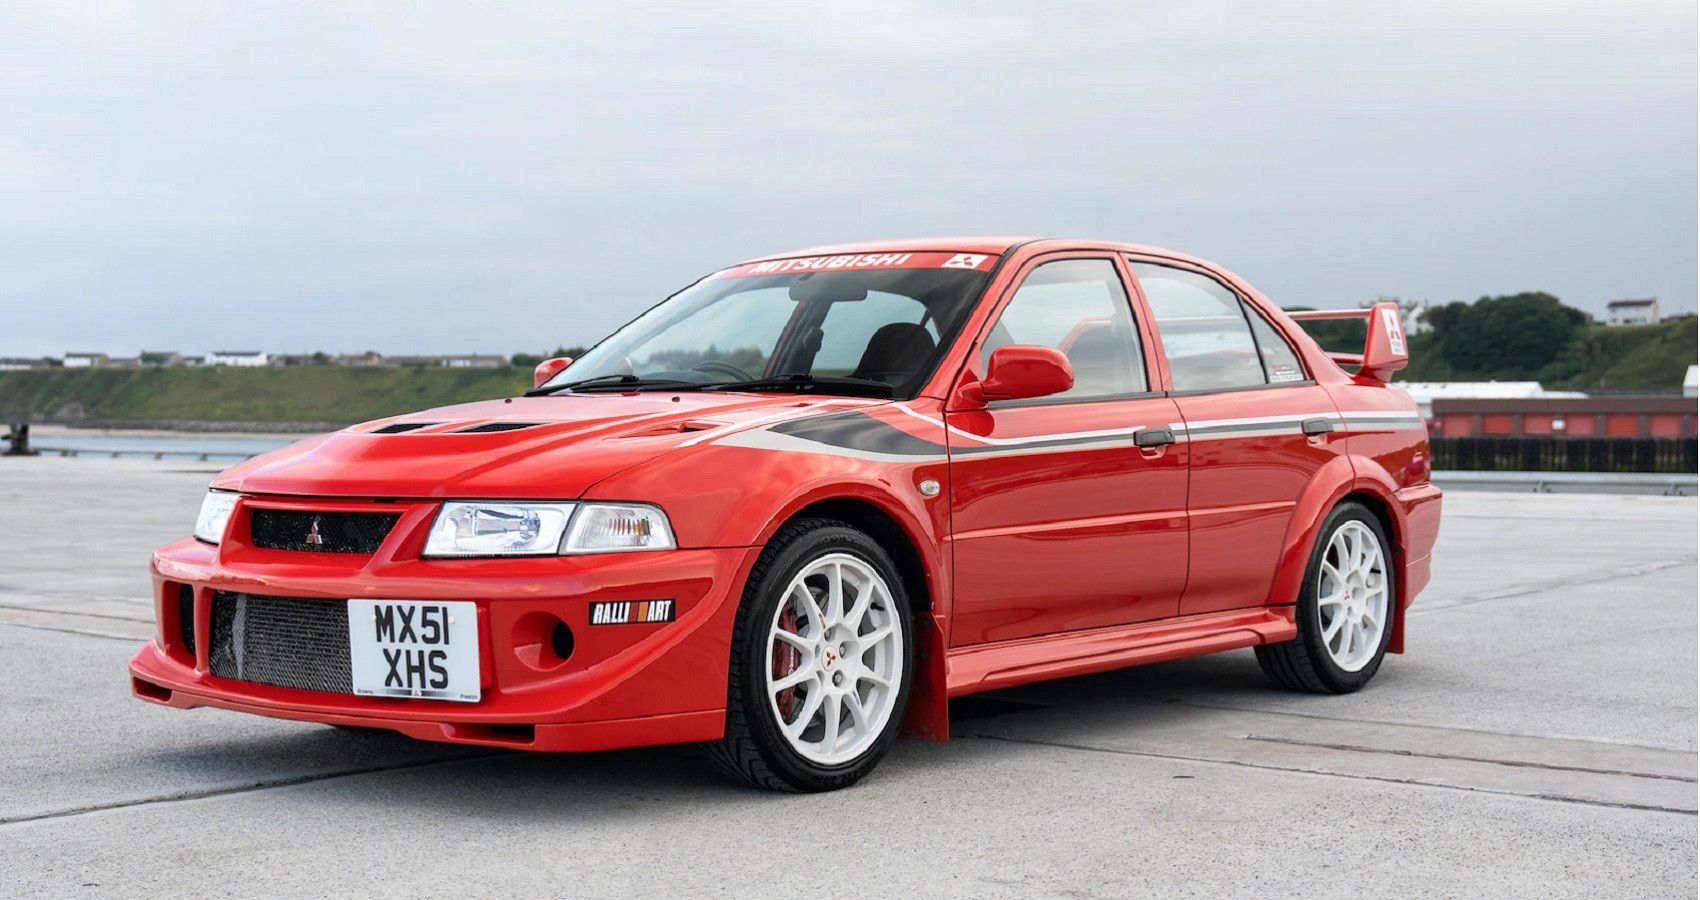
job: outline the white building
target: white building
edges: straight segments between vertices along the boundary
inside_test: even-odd
[[[102,367],[108,364],[110,358],[104,353],[70,352],[63,357],[63,365],[67,368],[83,368]]]
[[[263,367],[268,365],[269,359],[267,354],[263,351],[210,351],[205,360],[205,365],[222,365],[238,367]]]
[[[1690,365],[1686,371],[1683,383],[1683,397],[1695,397],[1700,394],[1700,366]]]
[[[1550,391],[1543,388],[1538,381],[1507,382],[1489,381],[1485,382],[1395,382],[1392,386],[1405,390],[1417,404],[1424,419],[1432,417],[1432,402],[1436,399],[1510,399],[1555,398],[1573,399],[1586,397],[1586,393],[1570,391]]]
[[[1615,326],[1620,325],[1636,325],[1656,323],[1660,321],[1660,312],[1657,298],[1650,298],[1614,300],[1607,303],[1607,324]]]

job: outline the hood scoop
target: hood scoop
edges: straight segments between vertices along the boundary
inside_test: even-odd
[[[437,422],[403,422],[395,423],[371,430],[369,434],[397,434],[442,424]]]
[[[619,439],[647,438],[699,432],[723,427],[728,423],[711,421],[693,420],[681,422],[673,422],[655,425],[618,435]]]

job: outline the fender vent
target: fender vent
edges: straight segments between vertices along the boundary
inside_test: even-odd
[[[543,423],[523,422],[493,422],[451,431],[446,433],[459,434],[486,433],[519,430],[538,426]]]

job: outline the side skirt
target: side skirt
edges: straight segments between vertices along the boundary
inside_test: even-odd
[[[953,649],[947,652],[947,693],[952,697],[1050,679],[1080,675],[1295,639],[1296,631],[1294,606],[1280,606],[1217,612],[1150,622],[973,645]]]

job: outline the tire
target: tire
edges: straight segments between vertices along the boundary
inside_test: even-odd
[[[869,536],[840,521],[810,518],[786,523],[761,553],[749,576],[734,626],[729,667],[726,730],[723,739],[705,746],[710,760],[727,775],[757,787],[790,792],[820,792],[852,786],[874,769],[897,735],[911,688],[914,652],[911,611],[901,578],[886,551]],[[836,611],[829,591],[834,577],[840,584]]]
[[[1390,543],[1379,519],[1364,505],[1348,500],[1335,508],[1324,523],[1312,552],[1296,607],[1297,635],[1293,641],[1255,647],[1256,658],[1266,675],[1279,686],[1297,691],[1340,694],[1358,691],[1374,676],[1385,656],[1397,600],[1397,576]],[[1367,550],[1371,540],[1376,563],[1342,566],[1357,559],[1353,553],[1354,539]],[[1368,626],[1379,608],[1379,622],[1372,635]]]

